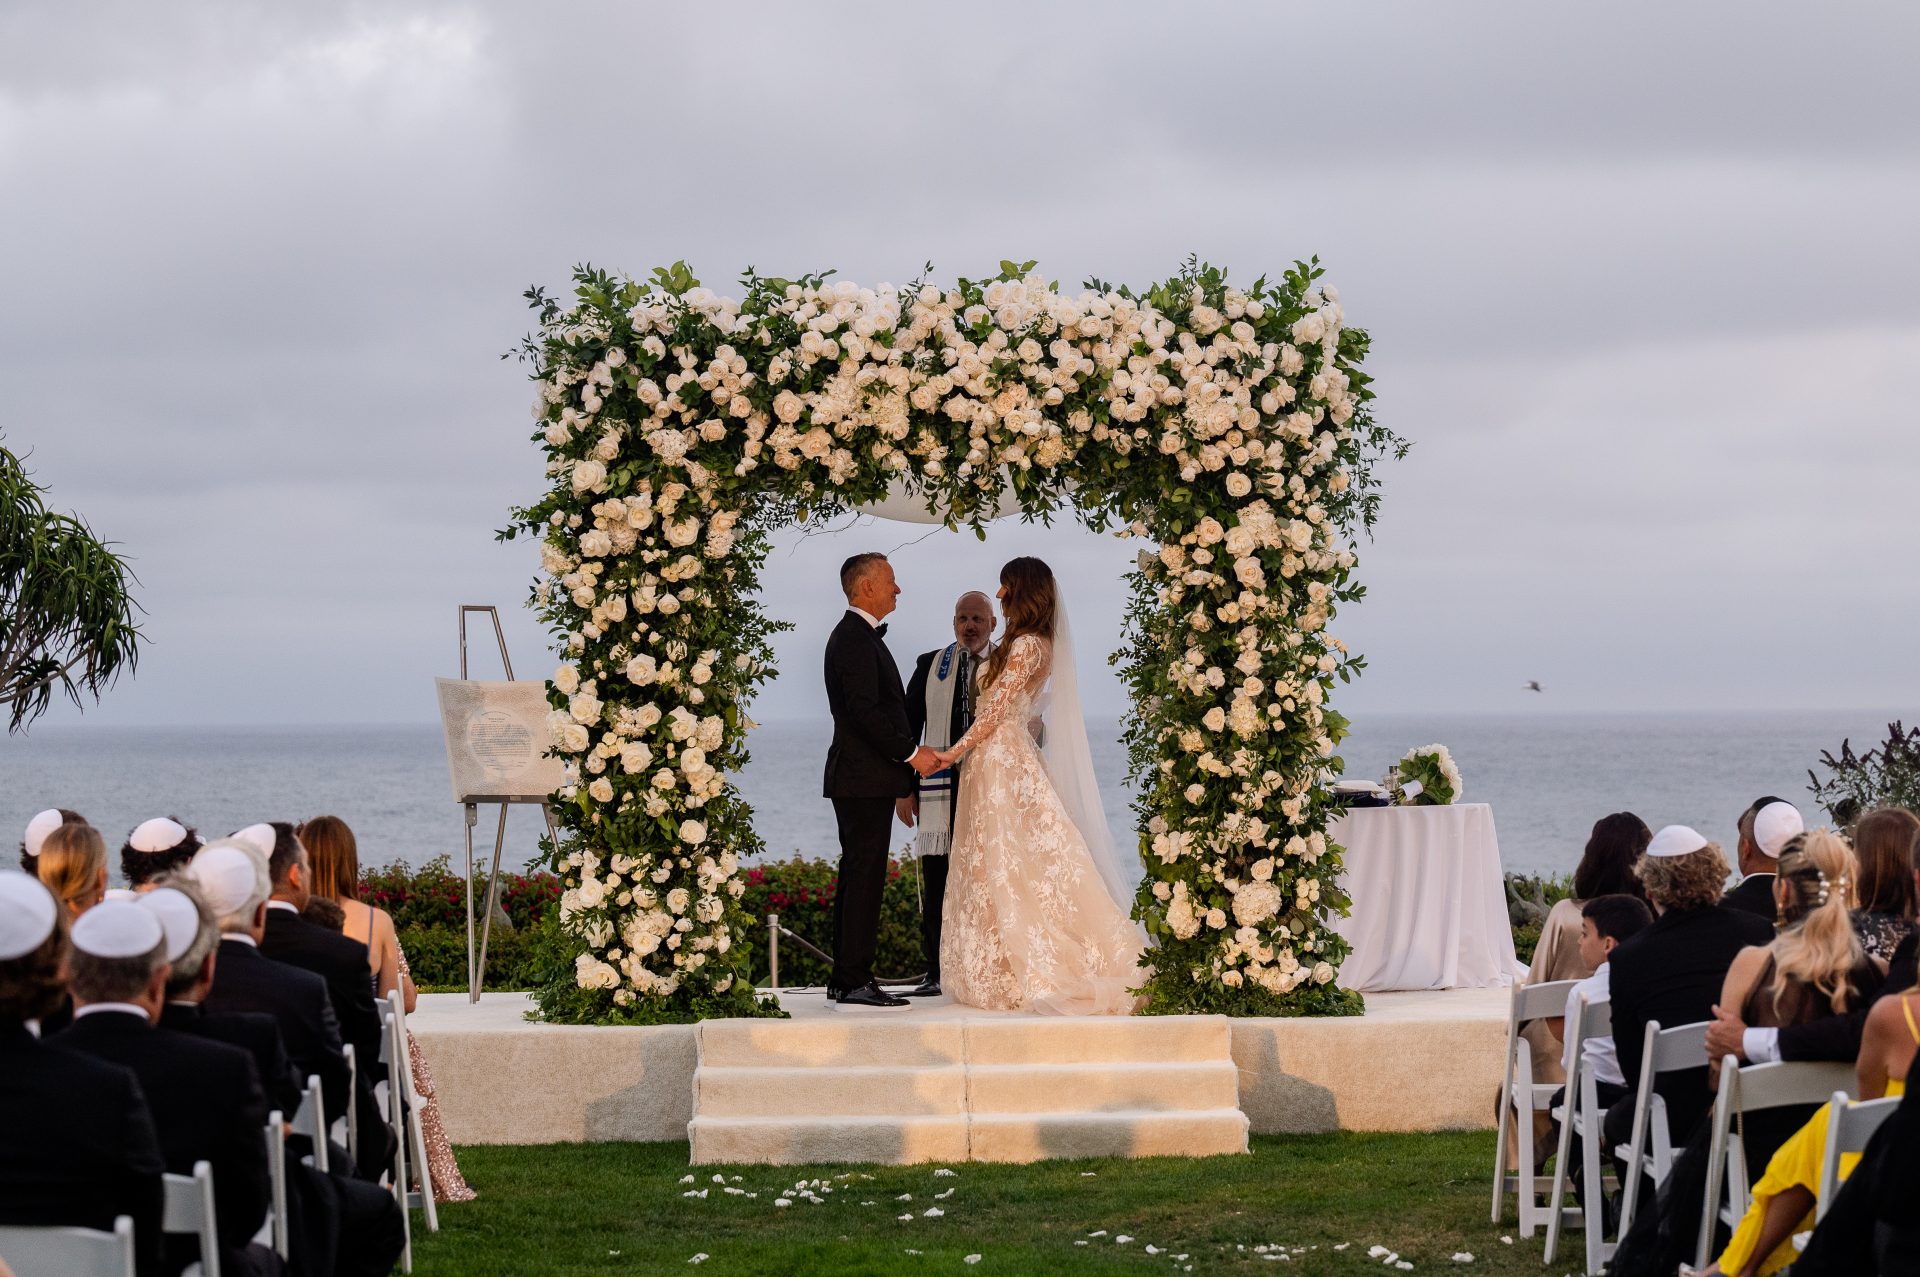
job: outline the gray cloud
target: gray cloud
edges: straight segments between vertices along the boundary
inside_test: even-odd
[[[540,486],[521,367],[498,358],[529,325],[519,292],[587,260],[636,273],[683,256],[716,288],[750,264],[784,272],[832,266],[864,281],[989,271],[1001,256],[1035,257],[1060,279],[1163,277],[1191,250],[1249,276],[1317,252],[1375,342],[1380,415],[1419,445],[1387,478],[1385,517],[1362,562],[1372,596],[1337,625],[1373,661],[1349,708],[1478,708],[1504,704],[1518,678],[1547,679],[1568,708],[1920,702],[1906,631],[1920,451],[1910,427],[1920,364],[1920,161],[1911,145],[1920,18],[1909,6],[1622,6],[1574,12],[1519,5],[1329,7],[981,5],[963,11],[859,6],[127,5],[0,11],[0,177],[10,235],[0,239],[0,376],[9,446],[31,451],[40,477],[136,557],[156,646],[97,716],[104,721],[426,718],[429,674],[451,668],[454,603],[503,603],[524,672],[547,664],[522,599],[532,559],[490,533]],[[983,584],[1007,554],[1037,551],[1069,574],[1088,647],[1117,624],[1128,546],[1064,526],[928,539],[898,554],[909,591],[900,629],[934,641],[957,589]],[[852,547],[904,545],[919,529],[869,526],[781,542],[767,605],[799,625],[762,716],[817,712],[813,662],[832,565]]]

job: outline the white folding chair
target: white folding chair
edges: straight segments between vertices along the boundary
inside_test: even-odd
[[[1610,1003],[1592,1004],[1583,993],[1565,1024],[1565,1041],[1571,1061],[1563,1104],[1553,1111],[1560,1124],[1554,1179],[1548,1206],[1548,1221],[1543,1264],[1553,1263],[1563,1223],[1579,1222],[1585,1234],[1586,1273],[1595,1277],[1615,1247],[1604,1239],[1603,1180],[1601,1153],[1604,1112],[1598,1103],[1597,1080],[1584,1055],[1587,1040],[1611,1036]],[[1582,1186],[1580,1207],[1563,1207],[1572,1139],[1577,1133],[1582,1145]]]
[[[271,1215],[267,1224],[253,1240],[269,1245],[284,1261],[290,1257],[290,1242],[288,1218],[288,1192],[286,1168],[285,1123],[283,1111],[276,1109],[269,1113],[264,1132],[271,1189]]]
[[[1669,1126],[1665,1101],[1655,1088],[1659,1074],[1706,1067],[1707,1059],[1705,1043],[1708,1021],[1662,1029],[1657,1019],[1647,1022],[1629,1144],[1617,1147],[1615,1152],[1628,1169],[1617,1232],[1624,1238],[1636,1211],[1644,1178],[1657,1185],[1664,1181],[1674,1158],[1673,1134]]]
[[[219,1244],[211,1164],[202,1160],[196,1162],[191,1175],[163,1174],[163,1193],[162,1232],[166,1234],[193,1235],[198,1237],[201,1257],[198,1265],[188,1265],[181,1277],[219,1277]]]
[[[135,1277],[133,1220],[128,1216],[118,1216],[112,1232],[65,1226],[0,1226],[0,1256],[18,1277]]]
[[[1850,1062],[1779,1062],[1743,1067],[1730,1053],[1723,1059],[1712,1123],[1705,1196],[1697,1240],[1695,1267],[1705,1267],[1709,1260],[1716,1218],[1735,1227],[1748,1209],[1750,1189],[1742,1139],[1734,1121],[1739,1115],[1788,1106],[1818,1104],[1836,1092],[1851,1093],[1856,1071]]]
[[[1563,1015],[1574,981],[1558,981],[1531,985],[1516,985],[1511,992],[1505,1068],[1498,1106],[1496,1151],[1492,1192],[1492,1222],[1501,1222],[1506,1193],[1515,1192],[1521,1235],[1531,1237],[1536,1227],[1547,1223],[1548,1211],[1539,1201],[1550,1181],[1536,1173],[1533,1116],[1547,1109],[1558,1084],[1533,1080],[1531,1045],[1520,1037],[1521,1028],[1529,1021]],[[1507,1172],[1505,1165],[1509,1149],[1517,1145],[1517,1171]],[[1515,1139],[1511,1145],[1508,1138],[1510,1116]]]
[[[1816,1223],[1825,1216],[1841,1184],[1840,1163],[1843,1155],[1862,1152],[1880,1124],[1893,1114],[1901,1102],[1898,1096],[1850,1103],[1845,1092],[1837,1091],[1830,1097],[1828,1129],[1816,1204]]]
[[[329,1171],[328,1128],[324,1113],[324,1094],[319,1075],[309,1075],[300,1106],[290,1124],[294,1134],[307,1136],[312,1142],[313,1152],[310,1159],[315,1168],[323,1172]]]
[[[390,1085],[390,1097],[405,1096],[405,1104],[396,1098],[390,1099],[395,1115],[395,1132],[403,1136],[401,1142],[408,1145],[408,1160],[419,1188],[409,1190],[405,1205],[410,1209],[421,1209],[429,1232],[438,1232],[437,1205],[433,1190],[423,1125],[421,1099],[414,1086],[411,1065],[411,1046],[407,1035],[404,1002],[400,989],[390,991],[387,1003],[388,1032],[385,1042],[390,1082],[397,1080],[397,1085]]]
[[[340,1140],[349,1153],[349,1159],[354,1168],[358,1166],[358,1124],[353,1118],[357,1095],[358,1071],[356,1050],[352,1044],[345,1044],[343,1048],[348,1070],[348,1097],[347,1112],[334,1120],[331,1127],[340,1128]]]

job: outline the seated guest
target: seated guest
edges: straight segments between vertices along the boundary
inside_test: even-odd
[[[1920,1197],[1920,1055],[1917,1051],[1906,1075],[1899,1106],[1871,1137],[1853,1173],[1845,1180],[1792,1270],[1794,1277],[1903,1277],[1920,1271],[1920,1215],[1912,1207]]]
[[[121,851],[120,864],[129,887],[137,891],[145,887],[154,879],[183,867],[203,844],[194,831],[172,817],[156,817],[141,823],[129,835]]]
[[[1624,1085],[1630,1090],[1638,1086],[1647,1023],[1656,1020],[1666,1028],[1708,1020],[1736,955],[1749,946],[1766,944],[1772,937],[1772,926],[1754,914],[1718,905],[1728,868],[1719,847],[1686,826],[1668,826],[1655,835],[1637,869],[1655,914],[1654,923],[1612,952],[1609,979],[1614,1037]],[[1656,1085],[1667,1106],[1669,1127],[1676,1140],[1683,1139],[1709,1108],[1706,1068],[1664,1074]],[[1609,1146],[1628,1142],[1632,1118],[1630,1099],[1609,1109]]]
[[[70,986],[76,1007],[72,1024],[55,1039],[58,1045],[124,1067],[135,1075],[149,1103],[167,1171],[189,1176],[198,1161],[211,1164],[222,1272],[275,1275],[285,1268],[273,1251],[250,1243],[272,1204],[263,1132],[268,1110],[251,1057],[236,1047],[156,1027],[170,971],[168,935],[158,913],[133,902],[108,901],[88,912],[73,926]],[[200,1259],[198,1238],[167,1238],[167,1268],[174,1273]]]
[[[1585,979],[1595,971],[1583,955],[1583,908],[1586,902],[1608,895],[1624,895],[1644,899],[1644,890],[1634,870],[1651,837],[1651,832],[1636,814],[1618,811],[1596,821],[1573,877],[1571,897],[1555,903],[1544,922],[1527,978],[1528,984]],[[1535,1082],[1563,1081],[1558,1024],[1552,1021],[1535,1021],[1522,1030],[1532,1049]]]
[[[1857,864],[1859,905],[1853,914],[1853,926],[1868,954],[1889,962],[1897,948],[1915,930],[1916,892],[1910,849],[1920,837],[1920,819],[1904,808],[1888,807],[1869,812],[1854,825],[1852,843]]]
[[[345,909],[336,901],[326,896],[311,895],[299,915],[305,920],[332,933],[344,933],[346,918]]]
[[[108,870],[104,841],[98,831],[85,823],[67,822],[53,829],[42,841],[36,863],[37,877],[65,906],[70,922],[104,899],[107,890]]]
[[[69,939],[65,911],[34,877],[0,872],[0,1132],[0,1225],[72,1225],[110,1232],[118,1215],[133,1218],[137,1269],[143,1277],[160,1273],[163,1161],[153,1122],[138,1082],[128,1070],[40,1042],[31,1027],[64,997]]]
[[[191,879],[177,873],[158,880],[154,889],[140,896],[140,904],[156,913],[168,935],[171,970],[159,1024],[170,1031],[192,1034],[242,1049],[251,1056],[269,1106],[291,1116],[301,1101],[301,1083],[283,1044],[277,1023],[271,1015],[257,1012],[208,1012],[201,1005],[211,988],[217,968],[219,932],[216,920]]]
[[[1644,901],[1634,895],[1612,894],[1592,898],[1582,907],[1581,959],[1593,967],[1593,974],[1579,981],[1569,993],[1566,1012],[1569,1021],[1583,997],[1590,1008],[1610,1003],[1610,957],[1616,949],[1652,924],[1652,914]],[[1618,1063],[1613,1036],[1587,1037],[1583,1057],[1596,1080],[1600,1104],[1608,1107],[1626,1095],[1626,1084]],[[1571,1077],[1573,1048],[1569,1042],[1562,1069]]]
[[[214,919],[189,880],[175,879],[142,896],[139,902],[163,920],[173,964],[161,1027],[231,1044],[250,1053],[263,1080],[270,1107],[290,1117],[301,1103],[300,1085],[282,1047],[279,1031],[271,1015],[243,1012],[208,1012],[199,1005],[212,985],[218,957],[218,931]],[[341,1272],[385,1272],[405,1242],[403,1228],[390,1195],[367,1183],[298,1163],[296,1147],[288,1146],[289,1229],[294,1277]],[[351,1226],[353,1237],[340,1235]]]
[[[313,871],[309,909],[325,900],[344,910],[346,934],[368,945],[369,963],[381,998],[398,988],[407,1013],[414,1011],[416,994],[392,920],[385,911],[358,899],[360,873],[355,836],[349,826],[337,816],[319,816],[301,826],[297,833],[307,849]],[[432,1073],[424,1055],[414,1042],[409,1028],[409,1057],[434,1192],[439,1201],[468,1201],[477,1195],[461,1174],[440,1118]]]
[[[1724,904],[1774,921],[1773,883],[1779,856],[1787,841],[1804,830],[1804,823],[1798,810],[1784,800],[1769,795],[1755,801],[1740,818],[1737,857],[1742,879],[1738,886],[1726,893]]]
[[[1809,1122],[1778,1148],[1769,1162],[1764,1176],[1754,1185],[1749,1209],[1717,1263],[1706,1273],[1766,1277],[1794,1263],[1797,1253],[1791,1238],[1812,1227],[1830,1119],[1829,1109],[1822,1105]],[[1861,1101],[1903,1095],[1906,1077],[1920,1045],[1920,1024],[1915,1018],[1916,994],[1910,992],[1878,999],[1869,1015],[1861,1054],[1856,1068],[1857,1096]],[[1843,1182],[1853,1172],[1858,1156],[1845,1155],[1839,1168]]]
[[[37,876],[37,860],[46,838],[53,830],[66,823],[87,824],[85,818],[78,813],[67,809],[45,809],[30,819],[25,829],[20,849],[20,862],[22,870],[30,876]]]
[[[330,931],[300,917],[311,895],[312,868],[308,853],[288,822],[272,822],[269,826],[274,842],[269,862],[272,891],[259,951],[272,959],[311,971],[325,979],[343,1040],[354,1044],[361,1071],[377,1077],[385,1075],[379,1063],[384,1024],[375,1004],[367,947],[336,931]]]

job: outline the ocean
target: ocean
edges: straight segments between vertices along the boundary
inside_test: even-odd
[[[1730,844],[1737,815],[1754,797],[1771,793],[1796,801],[1819,824],[1809,805],[1807,770],[1848,736],[1858,749],[1881,739],[1894,710],[1759,714],[1360,714],[1342,751],[1351,777],[1377,779],[1407,748],[1440,741],[1451,749],[1463,775],[1464,799],[1492,804],[1504,864],[1511,872],[1564,873],[1575,867],[1592,823],[1607,812],[1632,809],[1653,826],[1682,822]],[[451,796],[438,726],[99,728],[83,724],[36,727],[24,736],[0,738],[0,838],[12,847],[34,811],[54,805],[80,810],[117,845],[132,826],[153,815],[175,814],[206,832],[226,832],[257,820],[337,814],[356,830],[365,864],[461,857],[461,814]],[[755,757],[740,779],[771,857],[836,855],[831,809],[818,792],[827,731],[818,722],[781,722],[763,725],[750,739]],[[1121,836],[1133,827],[1117,721],[1089,724],[1110,823]],[[537,812],[519,808],[510,815],[503,865],[517,870],[529,861],[541,828]],[[497,814],[483,809],[476,842],[490,852]]]

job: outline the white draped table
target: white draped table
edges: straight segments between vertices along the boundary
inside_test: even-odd
[[[1340,970],[1338,984],[1361,992],[1506,986],[1525,974],[1514,950],[1493,816],[1488,804],[1351,809],[1330,824],[1327,837],[1345,847],[1343,883],[1352,903],[1349,917],[1334,920],[1333,926],[1352,946],[1352,953]]]

